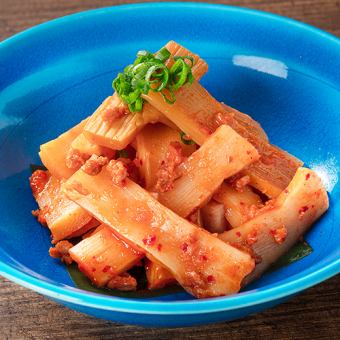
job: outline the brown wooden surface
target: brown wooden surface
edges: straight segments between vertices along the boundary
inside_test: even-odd
[[[167,329],[145,328],[114,324],[82,315],[50,301],[39,295],[16,285],[5,279],[0,278],[0,339],[70,339],[112,339],[141,338],[155,339],[190,338],[235,339],[340,339],[340,277],[336,277],[310,289],[280,306],[252,316],[234,322],[215,324],[210,326],[175,329]],[[78,11],[99,7],[135,1],[85,0],[0,0],[0,41],[20,31],[37,24],[54,18]],[[230,0],[217,2],[259,9],[287,16],[311,24],[334,34],[340,37],[340,0]]]

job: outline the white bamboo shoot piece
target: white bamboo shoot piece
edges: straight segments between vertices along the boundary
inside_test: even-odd
[[[303,162],[287,152],[269,143],[268,138],[264,131],[259,124],[248,116],[227,105],[223,104],[224,109],[223,113],[219,117],[220,120],[224,121],[256,147],[261,156],[260,160],[252,165],[244,171],[245,176],[249,174],[251,185],[266,195],[271,198],[276,197],[286,188],[293,177],[298,167],[302,166]]]
[[[144,254],[137,249],[132,245],[120,239],[109,226],[101,225],[91,236],[86,238],[70,249],[71,258],[77,263],[79,268],[96,286],[101,287],[105,286],[112,278],[125,272],[133,267],[136,263],[140,261]]]
[[[55,139],[41,145],[39,155],[43,164],[55,178],[61,179],[70,177],[75,171],[74,169],[71,169],[66,166],[66,159],[72,143],[81,133],[86,123],[87,119],[80,123],[64,133]]]
[[[145,184],[145,188],[148,190],[152,189],[156,184],[157,180],[157,172],[160,167],[161,163],[165,158],[170,144],[172,142],[180,142],[182,147],[183,155],[186,156],[190,156],[196,149],[196,145],[186,145],[181,142],[179,131],[159,123],[157,124],[148,125],[136,136],[136,141],[137,157],[140,161],[140,165],[139,169]]]
[[[127,179],[124,187],[113,184],[112,179],[107,169],[103,169],[97,176],[91,176],[79,169],[64,185],[64,191],[68,197],[101,221],[112,228],[124,238],[135,244],[151,255],[161,264],[167,268],[181,285],[190,293],[200,298],[232,294],[239,291],[241,282],[245,276],[249,274],[254,267],[254,262],[250,255],[239,250],[225,243],[204,230],[190,223],[162,205],[145,190],[131,180]]]
[[[199,210],[201,214],[202,219],[202,223],[205,229],[212,233],[220,233],[225,232],[228,226],[227,221],[225,217],[225,209],[223,204],[217,202],[212,198],[208,203]]]
[[[223,103],[222,104],[225,110],[223,113],[222,118],[228,120],[228,125],[232,127],[236,131],[244,137],[247,138],[244,134],[248,133],[253,138],[260,139],[266,142],[269,142],[268,136],[264,130],[258,122],[253,119],[248,115],[237,110]]]
[[[145,267],[146,271],[146,275],[148,283],[148,289],[152,290],[164,288],[166,286],[177,283],[174,277],[168,269],[167,269],[163,266],[153,261],[147,259]]]
[[[251,218],[254,213],[261,207],[263,206],[261,199],[258,195],[253,192],[249,186],[245,186],[242,192],[236,190],[229,184],[223,183],[216,193],[214,194],[213,198],[224,205],[225,213],[225,217],[233,229],[241,225]]]
[[[98,156],[104,156],[109,158],[109,159],[113,158],[115,154],[115,150],[95,144],[88,140],[84,134],[83,132],[79,135],[73,140],[71,144],[71,149],[76,150],[82,154],[86,155],[89,157],[94,154]]]
[[[128,113],[122,117],[112,120],[103,118],[110,106],[114,107],[119,105],[122,103],[115,93],[114,95],[107,98],[104,101],[92,115],[88,121],[84,129],[84,133],[87,139],[93,143],[104,146],[108,148],[120,150],[125,148],[128,144],[132,142],[135,137],[138,133],[146,124],[161,121],[172,126],[174,125],[170,122],[154,108],[150,105],[146,103],[143,108],[143,112],[139,112],[132,114]]]
[[[287,187],[294,175],[297,169],[303,165],[303,162],[287,152],[275,146],[268,143],[263,143],[261,142],[257,144],[253,143],[261,155],[260,161],[249,166],[243,173],[245,175],[249,175],[250,179],[250,184],[255,188],[270,198],[275,198]]]
[[[42,191],[36,198],[36,200],[46,221],[46,223],[52,234],[53,241],[57,241],[81,235],[97,225],[98,223],[90,214],[65,196],[61,191],[62,180],[56,179],[55,177],[51,176]]]
[[[202,145],[211,133],[215,131],[218,125],[213,122],[214,117],[220,112],[224,110],[223,105],[210,95],[205,88],[195,81],[190,85],[185,85],[176,92],[176,102],[170,105],[166,102],[165,102],[160,93],[150,92],[146,95],[143,95],[143,98],[158,110],[164,114],[167,118],[171,120],[183,131],[194,140],[197,144]]]
[[[205,142],[202,146],[180,165],[181,173],[181,177],[174,182],[174,186],[172,190],[159,194],[159,201],[182,217],[187,217],[196,209],[204,205],[225,179],[236,174],[246,166],[257,160],[259,156],[256,150],[249,142],[234,131],[233,129],[226,125],[221,125]]]
[[[255,217],[239,227],[221,234],[220,238],[230,244],[250,247],[253,253],[260,261],[256,266],[255,270],[247,277],[244,283],[249,283],[260,276],[265,270],[289,249],[328,208],[329,205],[326,191],[320,179],[316,173],[309,169],[305,168],[299,168],[290,184],[279,196],[264,207]]]

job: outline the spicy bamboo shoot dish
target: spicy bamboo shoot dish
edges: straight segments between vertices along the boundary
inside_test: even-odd
[[[215,297],[238,293],[242,287],[259,277],[272,264],[299,240],[308,229],[328,208],[328,196],[320,179],[314,171],[304,167],[299,159],[271,144],[261,126],[249,116],[217,101],[199,82],[208,69],[207,63],[197,55],[175,42],[171,41],[155,53],[139,51],[135,61],[117,75],[112,84],[114,91],[113,95],[106,98],[94,113],[55,139],[41,145],[39,155],[46,170],[36,170],[30,178],[30,184],[39,208],[32,212],[39,222],[50,229],[53,244],[49,254],[68,265],[74,262],[95,286],[126,291],[136,290],[140,286],[131,269],[137,266],[144,268],[149,290],[177,284],[197,298]]]

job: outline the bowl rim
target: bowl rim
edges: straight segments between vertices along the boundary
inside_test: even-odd
[[[264,303],[280,299],[296,293],[321,282],[335,275],[340,272],[340,258],[337,258],[325,266],[319,266],[316,270],[301,277],[301,273],[292,276],[287,280],[278,281],[273,287],[253,290],[229,296],[201,300],[175,301],[154,301],[138,299],[121,298],[113,296],[108,296],[89,292],[76,288],[51,283],[33,276],[5,263],[0,260],[0,275],[20,285],[47,296],[58,301],[97,309],[136,314],[160,314],[164,315],[175,314],[200,314],[234,310]],[[126,10],[134,10],[152,8],[162,9],[172,7],[180,8],[186,10],[196,8],[213,11],[223,11],[237,13],[274,20],[277,25],[284,24],[303,31],[312,33],[321,37],[334,45],[340,51],[340,40],[331,34],[306,24],[281,16],[256,10],[225,5],[189,2],[164,2],[158,3],[129,4],[84,11],[51,20],[28,29],[0,42],[0,48],[8,48],[22,39],[48,29],[79,18],[87,18],[107,13],[117,14]]]

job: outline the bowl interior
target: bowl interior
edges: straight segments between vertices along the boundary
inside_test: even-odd
[[[311,255],[291,265],[264,276],[244,291],[261,290],[304,275],[333,261],[339,256],[338,247],[340,236],[336,230],[339,219],[339,163],[340,137],[338,131],[340,125],[339,58],[331,47],[336,41],[323,43],[323,35],[273,18],[228,8],[216,10],[212,7],[198,7],[188,16],[189,6],[184,10],[172,5],[164,12],[160,6],[148,7],[136,6],[132,9],[102,10],[55,22],[21,35],[0,45],[0,206],[0,260],[21,271],[58,285],[74,286],[64,266],[49,257],[50,238],[47,230],[41,227],[31,215],[31,210],[36,208],[28,183],[31,163],[39,165],[39,145],[55,137],[92,113],[105,97],[112,93],[111,82],[116,73],[132,60],[139,49],[155,51],[170,39],[176,40],[201,55],[209,63],[209,72],[201,82],[218,99],[252,116],[262,124],[272,142],[300,158],[323,177],[330,193],[330,210],[311,230],[305,237],[315,250]],[[179,293],[155,298],[159,301],[191,299],[186,293]]]

